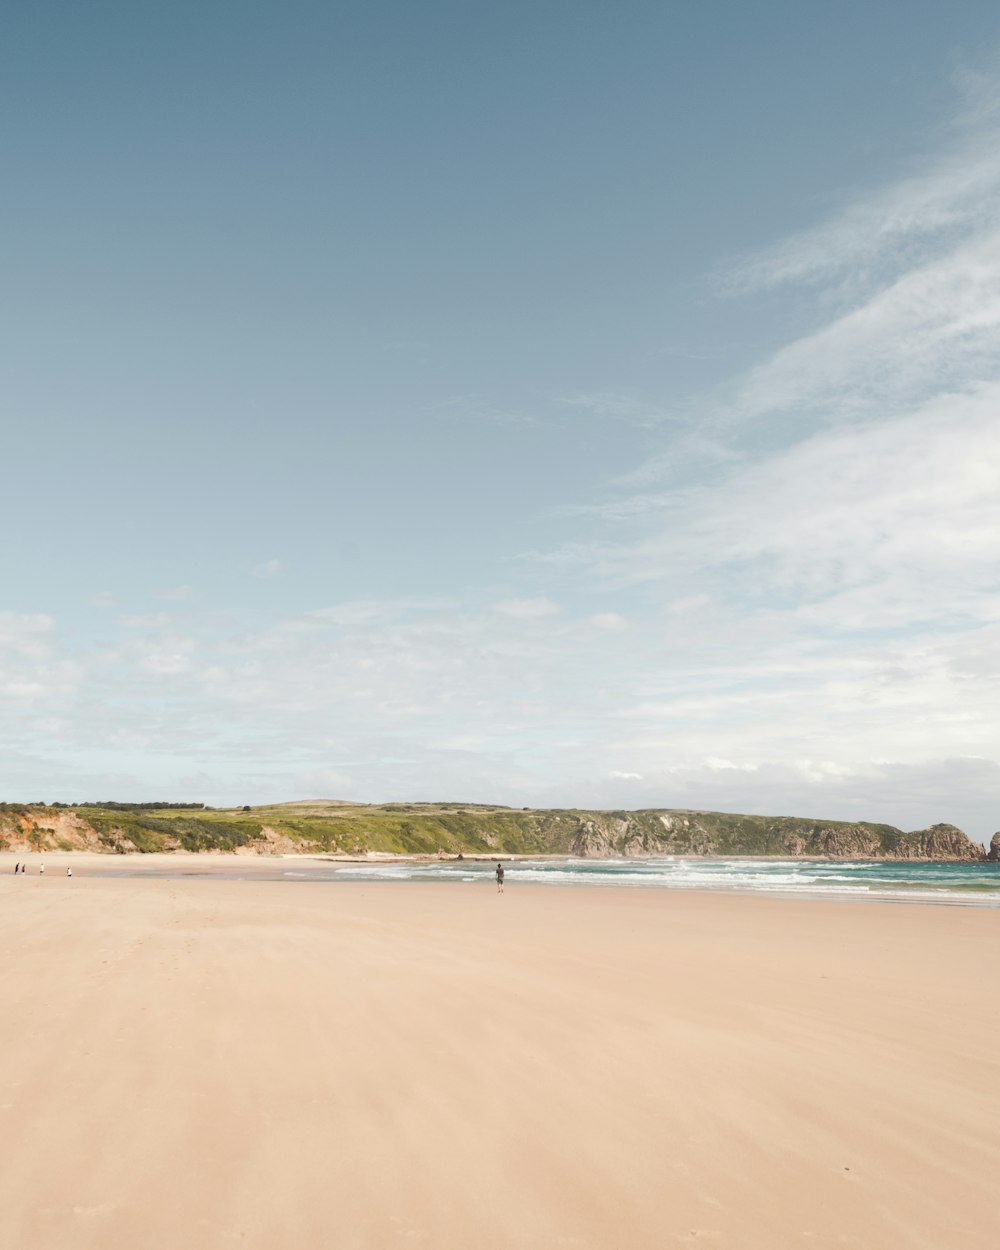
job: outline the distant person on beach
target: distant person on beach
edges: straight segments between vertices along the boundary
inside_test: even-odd
[[[20,864],[18,861],[15,866],[15,874],[16,876],[19,872],[20,868]]]
[[[39,873],[40,875],[44,875],[45,868],[44,867],[44,863],[42,863],[39,867]]]
[[[498,893],[504,893],[504,869],[502,864],[498,863],[496,869],[496,874],[497,889]]]
[[[72,877],[72,869],[71,867],[67,867],[67,877]]]

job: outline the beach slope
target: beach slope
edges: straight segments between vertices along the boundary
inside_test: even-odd
[[[999,921],[995,910],[588,889],[474,885],[370,885],[261,880],[65,878],[52,868],[47,876],[0,876],[0,1129],[0,1245],[25,1250],[99,1250],[115,1244],[153,1250],[303,1250],[399,1247],[611,1250],[704,1244],[738,1250],[842,1246],[875,1250],[995,1250],[1000,1232],[994,1182],[1000,1168],[1000,998],[995,989]]]

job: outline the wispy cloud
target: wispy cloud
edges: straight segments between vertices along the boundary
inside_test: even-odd
[[[662,508],[670,514],[670,526],[642,540],[601,554],[600,565],[606,573],[645,581],[724,577],[728,587],[750,595],[795,594],[803,604],[867,587],[870,602],[856,623],[871,626],[885,613],[905,616],[909,622],[960,616],[990,617],[995,604],[992,572],[1000,540],[1000,385],[991,385],[969,395],[940,397],[914,412],[880,423],[825,431],[718,481],[664,498]],[[873,619],[871,609],[879,597],[883,604]]]
[[[945,255],[925,258],[814,333],[788,344],[746,377],[719,416],[729,426],[793,411],[799,422],[808,417],[830,423],[861,419],[876,420],[936,393],[965,389],[997,375],[1000,359],[1000,228],[949,248]]]
[[[280,560],[276,558],[272,558],[254,566],[251,571],[255,577],[262,578],[269,578],[277,576],[282,570],[282,565]]]
[[[181,602],[190,598],[193,592],[193,588],[189,585],[184,584],[165,588],[155,591],[153,597],[158,600],[165,602]]]
[[[518,598],[501,601],[494,605],[494,609],[498,614],[520,620],[531,620],[556,615],[560,610],[559,605],[546,597]]]
[[[84,668],[59,638],[54,619],[47,614],[0,611],[0,709],[6,714],[8,731],[3,740],[10,746],[26,734],[25,713],[43,716],[39,709],[44,706],[49,713],[65,698],[72,695],[84,674]]]
[[[718,270],[719,287],[731,293],[743,293],[795,283],[845,282],[848,291],[897,270],[908,270],[922,254],[984,230],[989,231],[1000,222],[1000,67],[994,64],[985,69],[961,71],[954,80],[961,100],[934,148],[896,180],[876,189],[863,189],[845,197],[839,209],[821,223],[750,254]]]
[[[656,456],[591,513],[627,526],[628,539],[607,533],[563,550],[564,563],[618,581],[671,585],[780,620],[788,630],[884,629],[981,623],[997,617],[995,553],[1000,547],[1000,134],[1000,94],[995,76],[982,76],[967,83],[961,116],[943,130],[942,149],[893,183],[856,196],[832,219],[743,260],[731,270],[729,285],[745,291],[806,280],[821,287],[813,309],[827,320],[692,406],[692,427],[723,450],[688,481],[653,490],[663,460],[692,464],[687,438]]]

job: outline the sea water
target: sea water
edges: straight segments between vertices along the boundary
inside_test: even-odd
[[[661,857],[645,859],[503,858],[507,888],[536,885],[745,892],[774,895],[930,902],[1000,907],[1000,864],[981,861],[948,862],[807,860],[803,859]],[[321,856],[246,861],[234,857],[230,864],[200,864],[194,855],[166,865],[160,860],[146,865],[140,855],[125,862],[111,856],[106,866],[88,867],[87,875],[105,877],[200,877],[342,883],[443,882],[461,886],[485,886],[493,881],[496,861],[466,860],[344,862]]]
[[[661,857],[646,859],[503,859],[507,887],[530,883],[660,889],[713,890],[814,896],[818,895],[946,902],[1000,906],[1000,864],[985,862],[844,861],[787,859]],[[328,874],[345,881],[443,881],[470,884],[492,878],[496,864],[477,861],[445,861],[430,863],[380,863],[343,865]]]

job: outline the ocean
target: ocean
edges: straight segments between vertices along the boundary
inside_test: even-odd
[[[536,885],[674,890],[702,890],[787,896],[842,898],[1000,907],[1000,864],[985,862],[844,861],[793,859],[668,857],[644,859],[513,858],[503,858],[507,889]],[[319,855],[286,858],[212,857],[211,862],[200,862],[198,856],[169,857],[159,856],[99,857],[103,862],[86,864],[84,874],[97,877],[200,877],[342,883],[444,882],[458,886],[485,886],[493,883],[496,861],[462,860],[345,862]]]
[[[720,859],[670,857],[645,859],[504,859],[507,889],[526,884],[680,890],[707,890],[805,896],[819,896],[1000,906],[1000,864],[984,862],[839,861],[736,858]],[[302,877],[374,882],[431,881],[474,884],[492,880],[496,864],[479,861],[442,861],[429,863],[323,864],[321,872],[302,873]]]

